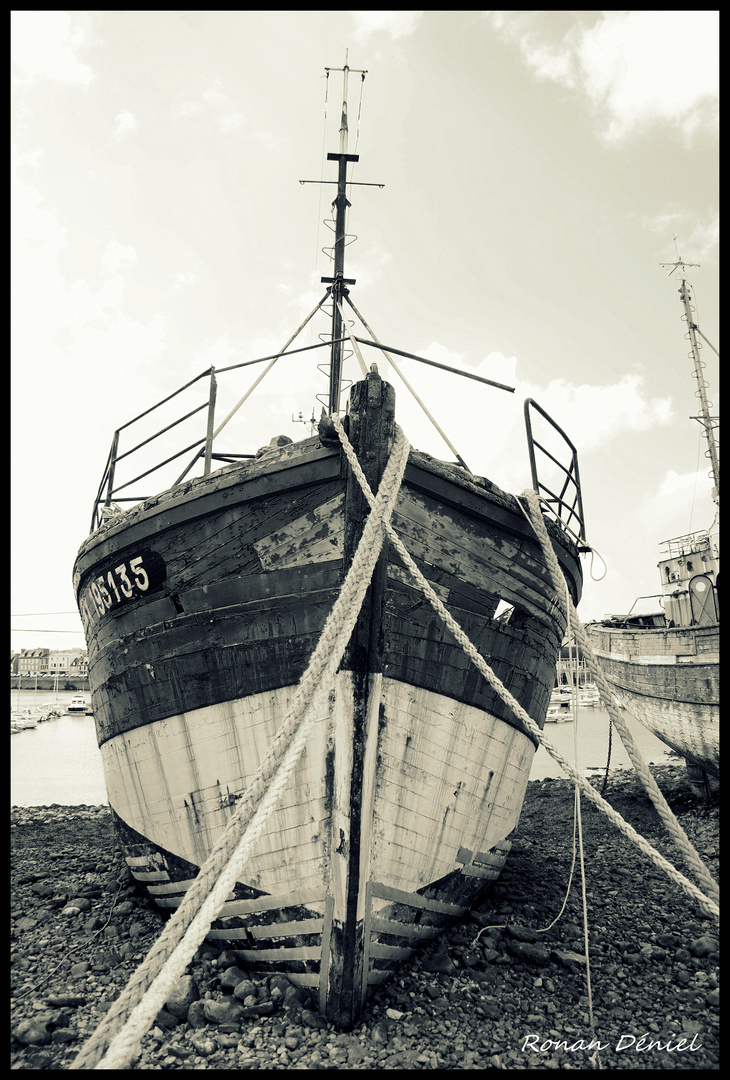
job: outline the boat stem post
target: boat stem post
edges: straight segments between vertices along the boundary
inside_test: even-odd
[[[378,721],[383,668],[385,587],[387,572],[387,547],[384,543],[358,618],[340,664],[336,693],[333,783],[332,890],[334,901],[327,986],[326,1016],[338,1026],[349,1029],[358,1016],[368,986],[363,943],[367,884],[370,872],[370,809],[367,793],[373,791],[372,771],[377,757]],[[352,385],[350,392],[348,436],[372,490],[377,491],[395,439],[395,392],[372,370],[365,379]],[[345,502],[344,573],[350,568],[370,507],[355,476],[348,465]]]

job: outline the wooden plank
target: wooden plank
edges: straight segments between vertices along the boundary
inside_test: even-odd
[[[404,479],[408,486],[443,506],[448,505],[478,519],[489,521],[495,526],[510,533],[516,538],[524,538],[537,543],[533,527],[522,512],[515,497],[501,490],[487,480],[488,487],[482,487],[460,469],[412,450]],[[573,600],[577,606],[581,594],[582,574],[576,547],[560,528],[547,521],[549,534],[557,543],[556,555],[572,586]]]
[[[168,872],[144,872],[136,870],[132,870],[132,874],[137,881],[149,883],[150,882],[169,882],[170,878]]]
[[[287,458],[286,447],[276,460],[232,466],[233,472],[223,470],[167,491],[127,512],[117,521],[91,535],[80,549],[74,571],[74,586],[98,562],[114,556],[119,549],[120,541],[127,545],[134,544],[173,527],[216,513],[221,508],[228,509],[233,503],[240,504],[275,493],[298,489],[313,484],[331,481],[339,477],[340,463],[338,450],[318,447],[296,461]],[[294,444],[295,450],[302,444]]]
[[[416,908],[456,916],[462,915],[469,911],[467,907],[440,901],[424,897],[417,893],[413,893],[388,886],[381,882],[372,882],[372,897],[389,900]]]
[[[250,934],[257,940],[261,940],[310,934],[321,934],[324,926],[324,918],[306,919],[285,923],[265,924],[247,927]]]
[[[502,866],[495,868],[482,867],[471,864],[463,867],[462,874],[466,877],[477,877],[486,880],[496,880],[499,876],[501,872]]]
[[[370,927],[373,932],[384,933],[396,936],[424,940],[430,940],[439,934],[442,928],[438,926],[431,926],[412,923],[401,923],[374,915],[370,919]]]
[[[371,943],[370,956],[375,959],[386,959],[398,961],[406,959],[413,955],[413,948],[408,948],[386,945],[378,943]]]
[[[191,879],[184,881],[169,881],[165,884],[153,885],[151,884],[147,886],[147,890],[153,897],[173,895],[179,893],[184,894],[193,883],[195,879]]]
[[[325,904],[324,926],[322,935],[321,946],[320,972],[318,984],[320,1012],[322,1016],[327,1016],[327,1006],[329,975],[331,959],[331,946],[332,924],[334,905],[333,896],[328,894]]]
[[[246,961],[252,963],[261,963],[271,961],[280,961],[278,962],[313,960],[319,961],[321,957],[321,945],[311,947],[282,948],[268,950],[264,949],[260,950],[241,949],[237,950]]]
[[[305,907],[309,904],[323,902],[326,898],[326,890],[324,886],[315,889],[295,891],[290,893],[273,896],[265,894],[250,900],[237,900],[225,905],[223,917],[229,917],[264,911],[283,909],[290,907]]]

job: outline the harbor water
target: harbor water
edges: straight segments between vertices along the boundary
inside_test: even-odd
[[[75,694],[71,692],[13,691],[11,695],[11,711],[32,709],[37,706],[56,707],[62,716],[11,736],[11,806],[104,804],[108,803],[100,754],[96,741],[93,716],[68,714],[65,710]],[[594,775],[605,770],[608,751],[609,716],[603,708],[579,708],[577,718],[578,750],[578,770],[585,775]],[[676,763],[677,757],[632,717],[624,714],[645,760],[656,765]],[[545,724],[544,735],[570,764],[574,764],[574,721]],[[539,747],[534,759],[530,779],[559,778],[565,774],[544,747]],[[613,730],[610,768],[631,768],[630,761],[617,732]]]
[[[61,714],[58,718],[42,722],[35,728],[21,731],[11,736],[11,806],[62,805],[98,805],[108,803],[100,753],[96,740],[93,716],[66,713],[68,706],[78,692],[25,691],[11,691],[11,714],[46,706],[54,708]],[[83,698],[90,704],[90,693],[84,693]]]

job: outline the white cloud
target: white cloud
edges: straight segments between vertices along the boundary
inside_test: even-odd
[[[637,512],[640,520],[660,538],[686,533],[708,527],[714,515],[712,496],[712,480],[701,470],[680,474],[670,469],[654,494],[646,498]]]
[[[574,12],[575,23],[556,37],[555,26],[564,26],[564,20],[555,23],[554,12],[500,12],[489,14],[494,28],[506,38],[517,42],[525,60],[538,76],[586,93],[601,118],[603,137],[609,141],[620,140],[654,122],[676,124],[687,139],[700,130],[715,130],[717,125],[719,84],[719,20],[717,11],[609,11],[598,14],[598,20],[589,28],[578,23],[579,14]]]
[[[244,124],[246,119],[244,114],[239,112],[231,112],[219,118],[218,124],[222,131],[233,131],[238,129]]]
[[[671,422],[673,414],[670,400],[665,398],[646,398],[642,376],[626,373],[617,384],[606,386],[593,386],[589,385],[571,386],[561,379],[553,381],[546,387],[531,393],[564,429],[571,439],[584,452],[604,447],[615,437],[625,431],[643,431],[655,426],[665,426]]]
[[[216,102],[226,103],[230,100],[229,96],[223,91],[220,80],[216,80],[214,84],[202,93],[202,100],[207,103]]]
[[[247,123],[247,115],[235,107],[235,101],[225,90],[220,80],[216,80],[202,92],[200,101],[185,101],[177,109],[179,115],[187,117],[197,116],[205,110],[212,110],[217,114],[215,121],[220,131],[231,132],[241,129]]]
[[[84,18],[85,13],[72,13],[60,11],[13,11],[11,25],[11,57],[17,71],[22,73],[22,78],[15,77],[15,82],[28,82],[36,78],[45,78],[58,82],[86,86],[95,78],[94,72],[76,56],[75,52],[80,46],[90,44],[88,22]]]
[[[126,134],[135,131],[138,125],[137,121],[133,114],[128,111],[122,111],[116,117],[116,127],[113,134],[113,138],[118,141]]]
[[[179,272],[175,275],[174,284],[175,291],[180,291],[191,285],[196,281],[197,277],[196,273],[192,272]]]
[[[395,40],[409,36],[414,33],[423,13],[422,11],[350,11],[355,21],[355,36],[361,43],[367,41],[373,33],[380,31],[386,32]]]
[[[101,268],[104,273],[110,275],[115,275],[121,270],[131,265],[136,261],[137,255],[134,248],[122,245],[117,241],[110,241],[107,245],[101,257]]]

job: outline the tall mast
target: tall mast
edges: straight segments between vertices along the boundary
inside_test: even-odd
[[[338,182],[337,195],[333,203],[336,210],[334,256],[334,278],[323,277],[322,281],[332,285],[331,292],[333,302],[331,355],[329,385],[329,410],[332,414],[339,409],[342,375],[342,318],[339,310],[348,284],[354,284],[354,279],[345,279],[344,274],[345,227],[346,208],[351,205],[346,197],[347,169],[348,162],[358,162],[359,155],[348,153],[347,88],[350,69],[347,63],[348,53],[346,49],[345,66],[341,69],[326,68],[325,70],[343,70],[343,98],[340,129],[340,148],[338,153],[328,153],[327,158],[338,162]],[[364,78],[365,70],[355,68]]]
[[[696,395],[700,404],[700,414],[691,418],[698,420],[702,426],[708,449],[705,456],[710,460],[713,485],[712,498],[719,505],[719,454],[715,434],[718,419],[712,417],[707,396],[707,384],[703,374],[705,365],[700,356],[701,345],[698,341],[697,332],[701,333],[693,317],[694,309],[691,302],[690,285],[684,276],[685,267],[698,267],[700,264],[690,264],[683,261],[679,255],[675,239],[675,249],[677,253],[677,260],[673,263],[665,263],[659,264],[665,267],[671,266],[670,276],[679,266],[682,275],[679,293],[684,309],[688,330],[687,336],[691,346],[690,356],[694,364],[694,369],[692,373],[696,380],[698,389]]]

